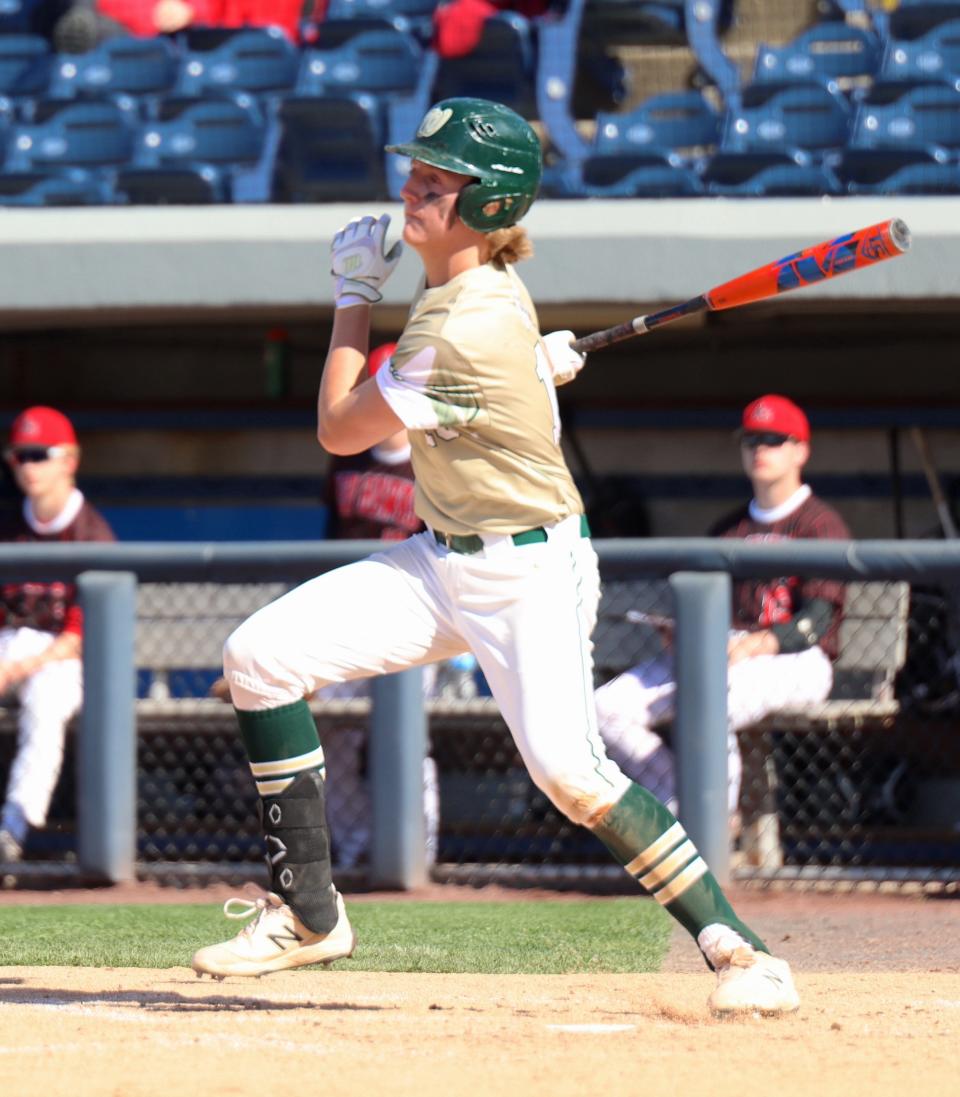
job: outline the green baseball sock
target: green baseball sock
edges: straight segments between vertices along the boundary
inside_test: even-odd
[[[630,874],[696,939],[705,927],[716,924],[728,926],[761,952],[769,952],[762,940],[738,918],[718,883],[680,823],[666,807],[650,793],[639,785],[631,784],[624,796],[610,808],[592,830]]]
[[[328,933],[338,921],[336,893],[332,880],[329,838],[325,815],[324,760],[318,732],[308,705],[304,700],[269,710],[237,711],[238,722],[260,798],[260,817],[266,843],[272,890],[286,902],[306,926],[315,933]]]

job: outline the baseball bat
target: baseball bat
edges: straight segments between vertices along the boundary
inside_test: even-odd
[[[912,243],[909,227],[900,218],[886,221],[809,247],[739,276],[687,301],[660,311],[633,319],[575,340],[572,345],[580,354],[593,351],[630,337],[645,333],[686,316],[706,311],[720,311],[763,300],[896,257],[907,251]]]

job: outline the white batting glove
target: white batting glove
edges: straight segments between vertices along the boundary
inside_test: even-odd
[[[391,218],[385,214],[378,219],[371,216],[353,219],[336,234],[331,245],[332,262],[331,271],[335,279],[334,297],[336,309],[376,303],[382,299],[381,289],[396,267],[402,252],[402,243],[397,241],[389,251],[385,252],[385,240]]]
[[[586,355],[578,353],[571,345],[576,338],[573,332],[568,330],[562,330],[543,335],[542,339],[546,347],[555,386],[563,385],[574,379],[585,364]]]

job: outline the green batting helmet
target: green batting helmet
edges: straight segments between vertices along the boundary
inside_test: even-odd
[[[458,196],[457,214],[469,228],[484,233],[515,224],[526,214],[536,195],[540,182],[542,162],[540,142],[532,127],[518,114],[508,107],[488,100],[462,97],[443,100],[432,106],[423,119],[412,142],[386,146],[386,151],[401,154],[438,168],[473,177],[477,181],[465,185]]]

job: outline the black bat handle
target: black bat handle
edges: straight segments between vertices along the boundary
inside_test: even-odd
[[[575,340],[572,344],[573,349],[579,353],[584,354],[606,347],[624,339],[641,334],[647,330],[644,321],[644,317],[638,317],[617,325],[585,336]]]
[[[689,315],[711,309],[707,295],[700,295],[685,302],[645,316],[639,316],[610,328],[590,334],[574,341],[572,345],[577,352],[583,354],[606,347],[616,342],[650,331],[655,328]]]

